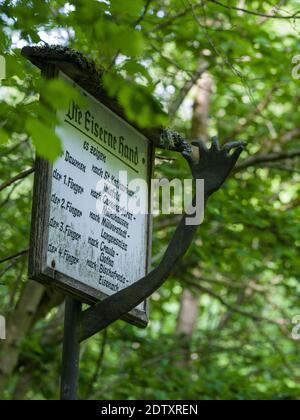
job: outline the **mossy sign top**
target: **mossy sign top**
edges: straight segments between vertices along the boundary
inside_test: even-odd
[[[146,275],[148,269],[151,238],[149,208],[150,202],[149,191],[135,187],[135,182],[140,180],[149,185],[152,171],[154,142],[147,135],[131,125],[111,101],[105,96],[103,101],[101,92],[91,85],[91,81],[77,56],[71,60],[69,50],[64,50],[64,55],[59,57],[56,49],[24,48],[23,54],[42,69],[44,76],[62,78],[68,83],[73,85],[81,98],[80,103],[71,100],[67,109],[59,110],[59,120],[63,122],[54,128],[62,141],[63,153],[53,165],[37,157],[33,209],[30,260],[30,277],[43,283],[60,288],[88,303],[93,303],[128,286]],[[146,301],[128,315],[128,321],[140,324],[147,324],[147,306]],[[89,79],[87,90],[84,82]]]

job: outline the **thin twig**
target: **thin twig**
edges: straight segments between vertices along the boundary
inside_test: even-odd
[[[235,172],[238,172],[246,169],[249,167],[256,166],[267,163],[280,161],[282,160],[295,158],[300,156],[300,149],[295,149],[290,151],[284,152],[265,154],[258,154],[248,158],[243,161],[236,166]]]
[[[22,251],[0,260],[0,264],[10,261],[14,259],[19,258],[28,254],[29,250],[30,249],[27,249]]]
[[[177,160],[176,158],[170,157],[159,155],[155,155],[155,158],[159,160],[173,162]]]
[[[170,25],[175,21],[180,18],[184,17],[190,13],[190,9],[186,9],[178,13],[173,15],[168,19],[165,20],[161,23],[157,25],[149,31],[146,32],[145,35],[148,35],[154,32],[164,29]],[[199,7],[199,5],[198,5],[194,7]]]
[[[27,261],[23,260],[21,266],[21,268],[16,279],[14,283],[14,285],[9,301],[8,306],[7,304],[8,309],[14,307],[15,298],[19,289],[19,287],[22,281],[22,278],[26,264],[26,262]]]
[[[14,152],[22,145],[27,143],[28,142],[28,138],[25,138],[27,139],[21,141],[18,143],[14,145],[9,148],[6,149],[4,154],[1,155],[1,157],[3,157],[8,156],[8,155],[13,153]]]
[[[265,166],[266,167],[279,171],[283,171],[286,172],[293,174],[300,174],[300,169],[292,168],[293,167],[288,167],[283,165],[272,163],[266,163]]]
[[[0,191],[1,191],[18,181],[25,178],[31,174],[35,171],[35,168],[33,167],[29,169],[24,171],[7,181],[6,181],[1,185],[0,186]]]
[[[224,139],[225,142],[230,141],[235,138],[250,124],[251,124],[256,117],[261,115],[262,112],[267,106],[272,99],[275,92],[278,88],[277,86],[273,86],[271,90],[267,92],[266,96],[262,98],[262,100],[254,107],[256,108],[251,111],[250,111],[246,118],[244,122],[236,126],[232,132]]]
[[[204,293],[209,295],[220,302],[221,304],[231,311],[243,316],[247,317],[251,319],[256,322],[267,322],[274,325],[282,327],[281,326],[281,324],[275,320],[270,319],[265,317],[262,317],[252,313],[245,311],[242,309],[226,302],[224,298],[216,293],[212,290],[208,288],[204,287],[197,283],[189,280],[184,280],[184,282],[192,287],[196,288]]]
[[[141,15],[134,23],[133,26],[135,28],[139,25],[140,25],[146,16],[152,0],[147,0],[147,2]],[[118,50],[114,56],[109,66],[108,65],[108,70],[111,70],[115,65],[118,58],[120,54],[120,50]]]
[[[195,73],[184,85],[180,90],[178,95],[170,104],[168,112],[170,119],[172,119],[176,114],[183,102],[186,97],[192,88],[199,79],[208,68],[209,67],[208,63],[205,62],[201,60]]]
[[[156,47],[154,44],[150,44],[151,48],[159,54],[161,58],[167,62],[174,67],[178,69],[178,70],[188,74],[188,76],[192,78],[193,76],[192,72],[190,70],[183,68],[175,61],[168,57],[163,54],[161,48]]]
[[[273,19],[282,19],[287,20],[300,19],[300,11],[298,11],[292,15],[282,16],[284,15],[272,14],[267,14],[250,10],[238,7],[232,6],[227,5],[222,3],[217,0],[209,0],[207,1],[215,4],[228,10],[234,10],[240,12],[241,12],[255,16]]]
[[[142,13],[140,17],[137,20],[134,25],[135,27],[139,25],[144,19],[146,16],[150,6],[152,0],[147,0],[147,1],[144,8]]]
[[[236,77],[240,79],[243,86],[247,92],[250,99],[254,104],[254,101],[251,89],[248,85],[246,79],[239,69],[234,66],[226,54],[223,54],[222,49],[217,46],[214,41],[210,36],[208,32],[208,19],[206,13],[204,0],[202,0],[198,5],[194,5],[190,0],[186,0],[192,13],[192,15],[195,21],[204,32],[205,37],[206,37],[209,44],[216,55],[218,57],[222,60],[223,64],[229,68]],[[202,10],[202,14],[204,21],[203,24],[196,12],[196,7],[201,5]]]
[[[280,8],[286,4],[288,0],[280,0],[277,4],[270,9],[268,15],[273,15],[273,16],[280,11]],[[259,19],[258,24],[261,25],[268,21],[269,17],[269,16],[267,17],[261,17],[263,18]]]
[[[12,195],[15,190],[18,186],[20,184],[16,183],[15,183],[13,187],[12,189],[11,187],[11,189],[7,195],[7,196],[0,204],[0,208],[1,208],[7,204],[9,202]]]
[[[0,273],[0,278],[2,277],[11,269],[20,261],[16,260],[14,261],[3,269]],[[1,287],[3,284],[4,286],[4,284],[0,282]]]
[[[100,350],[99,355],[94,373],[90,382],[87,394],[88,399],[93,392],[94,386],[101,372],[105,354],[105,349],[107,341],[108,334],[108,330],[106,328],[103,332],[100,346]]]

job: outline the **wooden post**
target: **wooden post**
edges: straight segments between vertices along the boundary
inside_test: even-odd
[[[63,351],[62,366],[61,389],[61,400],[77,400],[77,389],[79,365],[79,356],[80,352],[79,333],[80,317],[82,306],[81,302],[67,296],[65,303],[65,315],[64,330]]]

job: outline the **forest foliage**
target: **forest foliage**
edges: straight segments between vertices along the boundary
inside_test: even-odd
[[[208,127],[209,136],[217,135],[222,143],[234,139],[247,141],[248,146],[237,169],[225,186],[209,203],[205,219],[188,254],[162,289],[151,298],[150,326],[143,331],[120,321],[82,345],[81,357],[79,397],[90,399],[298,399],[300,390],[299,341],[292,338],[293,318],[300,314],[299,206],[300,170],[299,80],[297,66],[300,61],[299,23],[300,10],[298,1],[188,0],[70,0],[0,0],[0,54],[6,58],[6,77],[0,84],[0,314],[6,316],[9,339],[0,343],[0,398],[58,399],[63,318],[63,295],[28,281],[27,265],[35,152],[53,161],[61,151],[60,139],[48,128],[48,121],[55,119],[55,110],[63,106],[74,92],[60,81],[42,81],[39,71],[21,56],[21,48],[26,45],[60,44],[81,51],[105,70],[103,82],[109,94],[116,96],[130,120],[142,127],[165,126],[176,130],[190,141],[197,94],[197,83],[205,71],[212,79]],[[153,266],[157,265],[179,219],[173,215],[155,218],[153,241]],[[157,150],[156,177],[183,178],[189,175],[187,165],[178,154]],[[197,323],[187,336],[178,334],[183,292],[188,288],[198,301]],[[42,105],[38,101],[41,91],[45,100]]]

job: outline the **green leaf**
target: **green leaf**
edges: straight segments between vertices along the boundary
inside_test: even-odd
[[[26,128],[28,132],[31,136],[34,144],[39,155],[47,159],[53,163],[63,152],[60,139],[55,133],[54,130],[42,123],[38,120],[32,118],[28,118],[26,124]]]
[[[117,96],[118,93],[122,87],[124,83],[124,79],[119,75],[114,73],[105,73],[102,80],[106,90],[110,96],[115,97],[113,96]]]
[[[132,60],[129,60],[125,62],[122,67],[122,70],[125,70],[128,74],[133,75],[140,75],[144,77],[150,82],[152,82],[152,79],[146,67],[145,67],[141,64],[137,62]]]
[[[125,26],[119,27],[111,34],[111,38],[110,40],[113,44],[118,46],[119,51],[123,53],[124,55],[134,57],[139,56],[143,51],[145,45],[144,38],[141,32],[135,30],[131,30]]]
[[[126,15],[130,16],[135,17],[139,16],[143,10],[144,6],[144,1],[142,0],[128,0],[130,1],[122,0],[111,0],[110,3],[110,9],[112,13],[118,15],[116,16],[120,17],[120,15]]]
[[[66,109],[68,106],[71,100],[76,101],[80,106],[84,106],[85,101],[83,95],[81,95],[77,89],[63,80],[61,79],[54,79],[52,80],[41,80],[39,89],[44,100],[54,109]]]
[[[31,29],[28,29],[21,32],[22,38],[26,39],[29,42],[37,43],[41,40],[37,32]]]
[[[20,79],[23,79],[27,76],[26,71],[24,59],[20,58],[19,51],[14,51],[13,53],[5,55],[6,67],[6,78],[11,78],[15,76],[16,76]]]
[[[3,128],[0,128],[0,144],[4,144],[8,142],[10,136],[9,135]]]
[[[107,73],[103,78],[104,85],[110,96],[117,96],[118,99],[124,110],[127,117],[130,121],[137,122],[140,127],[157,127],[166,125],[168,121],[168,117],[163,111],[159,102],[143,87],[134,83],[130,83],[126,80],[122,79],[119,75],[111,73]]]

